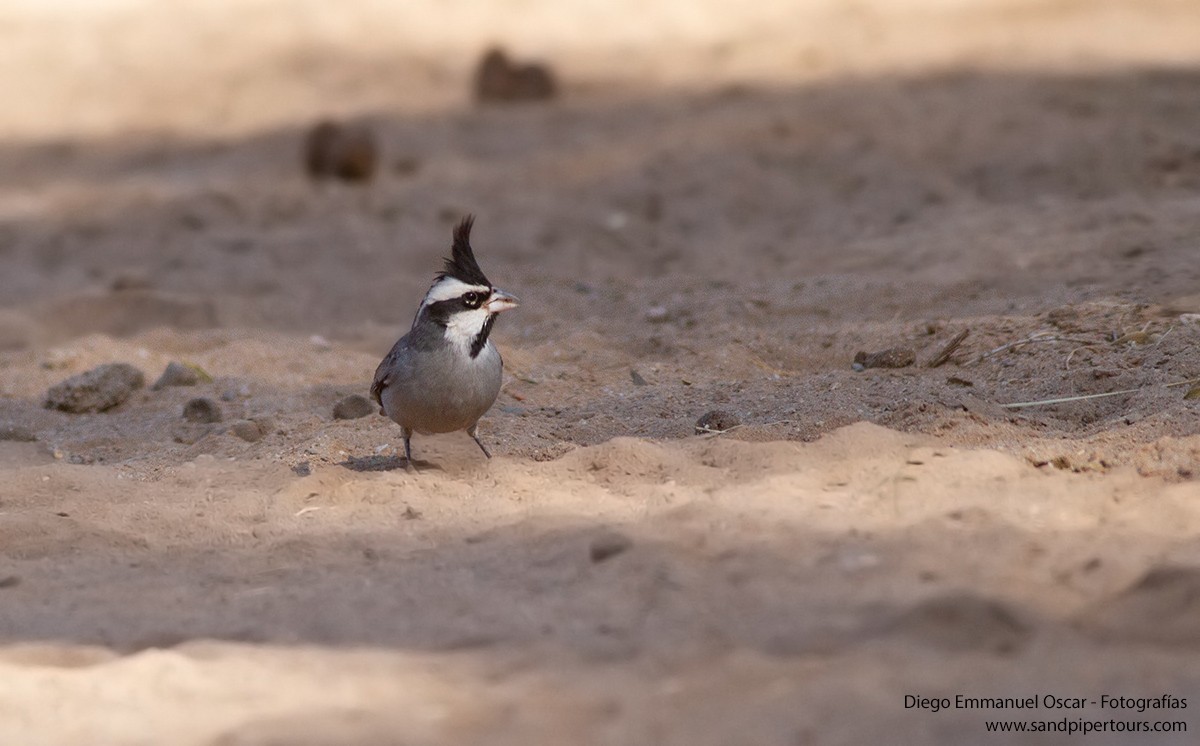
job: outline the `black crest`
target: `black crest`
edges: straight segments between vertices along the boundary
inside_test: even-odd
[[[492,286],[480,268],[475,258],[469,240],[475,217],[468,215],[458,224],[453,233],[453,243],[451,257],[445,259],[443,271],[438,274],[438,278],[451,277],[471,285]]]

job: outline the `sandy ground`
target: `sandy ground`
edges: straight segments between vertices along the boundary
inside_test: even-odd
[[[435,3],[436,11],[401,2],[19,1],[0,12],[0,470],[0,744],[527,744],[1194,743],[1200,724],[1200,400],[1185,398],[1200,368],[1200,13],[1186,1],[948,0]],[[402,469],[397,426],[380,417],[333,420],[334,402],[367,389],[377,361],[404,329],[448,245],[451,224],[473,211],[477,252],[489,276],[525,301],[495,328],[510,376],[481,433],[497,457],[486,462],[464,434],[416,439],[421,472]],[[1018,720],[1184,720],[1191,734],[998,736],[983,729],[1001,710],[906,710],[904,697],[1113,696],[1186,698],[1188,710],[1018,710]],[[192,387],[141,390],[109,412],[71,415],[41,406],[50,386],[106,362],[132,363],[152,382],[172,360],[198,365],[215,379]],[[299,165],[303,134],[322,115],[367,123],[380,137],[383,171],[370,186],[308,183]],[[479,106],[469,99],[472,64],[491,42],[553,65],[563,94],[551,103]],[[855,372],[855,353],[911,349],[913,366]],[[743,423],[721,436],[694,436],[696,418],[718,408]],[[202,395],[220,404],[222,423],[186,422],[184,403]],[[1005,404],[1110,392],[1118,395],[1018,409]],[[930,362],[962,330],[969,334],[942,366]],[[250,443],[235,431],[249,421],[263,437]]]

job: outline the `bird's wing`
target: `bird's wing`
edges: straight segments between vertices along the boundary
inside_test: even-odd
[[[386,371],[381,367],[376,373],[375,378],[370,389],[371,398],[382,407],[381,395],[383,390],[388,384],[388,377]]]
[[[402,359],[408,351],[408,334],[396,342],[377,368],[370,390],[371,398],[382,408],[382,393],[385,388],[392,383],[397,372],[398,367],[403,361]]]

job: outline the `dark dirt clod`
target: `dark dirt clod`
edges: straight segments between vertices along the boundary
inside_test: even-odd
[[[556,96],[558,87],[553,73],[547,66],[535,63],[527,64],[517,64],[510,60],[505,51],[499,48],[493,48],[486,51],[476,68],[474,87],[476,100],[482,102],[507,102],[549,100]]]
[[[732,429],[740,425],[740,421],[734,414],[721,410],[711,410],[699,418],[695,425],[695,431],[697,435],[722,432]]]
[[[102,412],[110,409],[125,401],[135,391],[144,386],[145,380],[141,371],[131,365],[123,363],[112,363],[99,366],[86,372],[62,381],[49,389],[43,407],[73,413]]]
[[[602,562],[626,551],[632,547],[632,540],[623,534],[615,532],[606,532],[592,539],[589,548],[589,556],[592,562],[597,563]]]
[[[916,358],[915,353],[912,349],[897,347],[873,353],[861,351],[855,355],[852,368],[859,371],[871,368],[902,368],[912,365]]]
[[[304,165],[309,176],[316,180],[336,178],[347,182],[363,182],[371,180],[377,171],[380,158],[379,150],[374,133],[364,125],[345,125],[329,120],[324,120],[315,125],[309,132],[304,145]]]
[[[371,401],[359,394],[351,394],[340,399],[333,408],[333,418],[340,420],[357,419],[371,414],[375,409]]]
[[[223,417],[220,406],[212,399],[201,397],[190,400],[185,406],[182,415],[185,420],[195,423],[216,423],[221,421]]]

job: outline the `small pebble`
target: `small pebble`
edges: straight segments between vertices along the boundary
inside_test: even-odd
[[[908,348],[896,347],[873,353],[861,351],[856,354],[852,366],[853,370],[860,371],[871,368],[901,368],[909,366],[915,362],[916,356],[914,351]]]
[[[626,551],[632,547],[632,540],[620,533],[613,531],[603,533],[592,540],[589,549],[589,556],[592,562],[597,563],[602,562]]]
[[[616,231],[622,230],[629,225],[629,215],[620,211],[615,211],[608,214],[605,219],[605,225],[609,230]]]
[[[647,310],[644,317],[647,322],[652,323],[664,323],[670,319],[670,314],[668,310],[665,306],[654,306]]]
[[[238,399],[247,397],[251,394],[249,386],[245,384],[241,384],[235,388],[231,387],[226,389],[221,393],[220,397],[223,401],[230,402],[237,401]]]
[[[649,383],[641,376],[637,370],[631,368],[630,372],[631,380],[635,386],[645,386]]]
[[[333,408],[333,418],[338,420],[357,419],[371,414],[375,409],[371,401],[360,394],[351,394],[338,401]]]
[[[259,423],[251,420],[237,420],[230,426],[230,430],[234,435],[247,442],[254,443],[262,439],[264,435],[264,430]]]
[[[197,368],[178,362],[173,361],[168,364],[159,378],[152,386],[152,390],[159,390],[172,386],[195,386],[202,380]]]
[[[698,419],[695,425],[695,431],[697,435],[725,432],[734,428],[741,424],[738,418],[731,413],[721,410],[711,410]]]
[[[208,398],[201,397],[190,400],[183,409],[183,418],[189,422],[198,423],[216,423],[222,421],[222,412],[220,406],[214,401]]]
[[[136,270],[126,270],[115,275],[110,282],[110,289],[114,292],[136,291],[141,290],[147,290],[151,288],[151,282],[149,277],[144,271]]]
[[[125,401],[135,391],[145,385],[143,373],[133,366],[125,363],[113,363],[103,365],[63,381],[48,390],[43,407],[73,413],[102,412],[112,408]]]
[[[292,467],[292,471],[298,476],[303,477],[309,476],[312,472],[311,467],[309,462],[305,461],[299,463]]]

